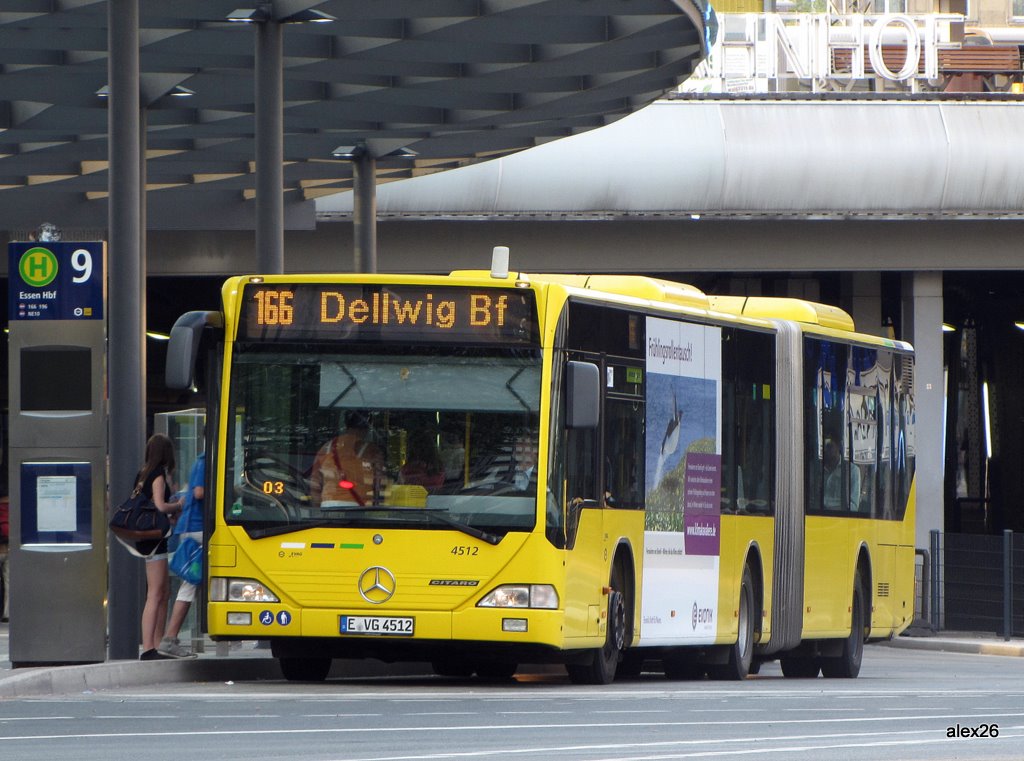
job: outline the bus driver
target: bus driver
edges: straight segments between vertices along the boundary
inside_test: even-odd
[[[311,497],[314,505],[323,508],[371,504],[379,489],[383,458],[380,449],[368,439],[369,422],[367,413],[359,411],[350,411],[345,414],[344,431],[327,442],[318,452],[313,463],[311,479]]]

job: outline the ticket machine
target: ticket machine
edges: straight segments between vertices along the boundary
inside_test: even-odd
[[[105,355],[105,243],[9,243],[9,396],[10,422],[8,486],[10,497],[10,659],[14,666],[100,662],[106,659],[107,524],[105,518],[107,427]]]

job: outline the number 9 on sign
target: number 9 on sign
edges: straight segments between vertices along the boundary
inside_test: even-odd
[[[76,284],[86,283],[90,278],[93,268],[93,261],[91,253],[83,247],[74,251],[71,257],[71,267],[76,273],[72,280]]]

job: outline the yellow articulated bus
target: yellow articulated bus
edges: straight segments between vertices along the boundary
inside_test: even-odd
[[[208,433],[207,628],[215,640],[267,639],[288,680],[323,680],[338,657],[431,662],[439,675],[507,678],[523,663],[564,663],[573,682],[603,684],[659,660],[667,676],[742,679],[768,660],[779,659],[786,677],[857,677],[866,641],[893,637],[913,618],[914,512],[913,353],[906,343],[856,332],[842,310],[796,299],[711,297],[690,286],[639,276],[508,273],[496,268],[437,275],[282,275],[233,277],[223,287],[223,312],[188,312],[174,326],[168,356],[168,386],[190,387],[202,335],[211,335]]]

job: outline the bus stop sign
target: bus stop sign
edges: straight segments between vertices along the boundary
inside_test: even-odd
[[[9,246],[9,280],[8,321],[41,320],[102,320],[104,295],[103,258],[103,242],[11,242]]]

